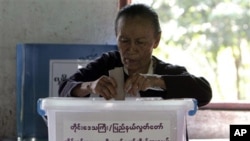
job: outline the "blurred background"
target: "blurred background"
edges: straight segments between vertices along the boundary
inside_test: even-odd
[[[187,67],[190,72],[199,76],[203,76],[208,79],[212,86],[213,90],[213,101],[227,101],[250,100],[250,4],[248,0],[190,0],[186,1],[182,0],[149,0],[145,1],[141,0],[132,0],[133,3],[145,3],[153,7],[159,15],[162,29],[162,41],[155,53],[155,55],[168,62],[179,64]]]

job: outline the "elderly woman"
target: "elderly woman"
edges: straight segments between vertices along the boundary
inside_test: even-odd
[[[107,99],[123,99],[128,96],[143,97],[160,97],[164,99],[179,98],[195,98],[198,102],[198,106],[202,106],[208,104],[212,97],[212,91],[208,82],[202,77],[196,77],[188,72],[185,67],[173,65],[172,64],[163,62],[156,57],[152,55],[153,50],[158,46],[161,36],[161,30],[157,13],[149,7],[141,4],[136,4],[127,6],[120,10],[115,21],[115,32],[117,40],[118,50],[105,53],[100,57],[88,64],[87,67],[79,69],[79,71],[74,74],[60,85],[59,92],[59,96],[70,97],[70,96],[77,97],[87,97],[91,94],[96,94]],[[110,75],[113,69],[117,75],[118,74],[124,83],[121,84],[118,80]],[[122,88],[117,93],[117,87],[122,84]],[[121,93],[124,93],[123,96],[117,96]]]

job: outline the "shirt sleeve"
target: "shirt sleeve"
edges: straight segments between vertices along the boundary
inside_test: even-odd
[[[177,98],[193,98],[197,100],[198,104],[198,106],[203,106],[209,103],[212,97],[212,90],[210,85],[208,81],[203,77],[198,77],[188,72],[185,67],[172,65],[170,64],[165,64],[158,67],[158,73],[163,76],[162,77],[164,81],[166,86],[166,90],[163,96],[164,99]]]
[[[212,97],[212,91],[210,86],[208,82],[202,77],[196,77],[190,74],[181,75],[181,74],[176,76],[174,75],[164,75],[163,78],[165,82],[167,89],[167,93],[165,96],[165,98],[193,98],[197,100],[198,102],[198,106],[203,106],[209,103]]]

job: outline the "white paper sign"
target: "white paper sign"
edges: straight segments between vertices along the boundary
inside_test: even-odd
[[[146,121],[106,121],[84,122],[80,122],[82,121],[74,122],[69,122],[69,121],[64,124],[64,136],[63,140],[68,141],[93,141],[91,140],[100,141],[153,141],[169,141],[170,137],[170,126],[170,122],[166,120],[164,121],[158,121],[148,120]]]
[[[176,136],[177,132],[177,128],[176,121],[177,118],[175,113],[169,113],[161,111],[152,111],[148,112],[138,111],[115,111],[107,112],[109,111],[101,112],[93,111],[89,110],[89,112],[58,112],[56,115],[56,119],[55,137],[53,134],[53,139],[59,141],[122,141],[173,141],[177,140]]]
[[[76,72],[78,68],[84,67],[92,60],[50,60],[50,68],[49,85],[49,96],[54,97],[58,97],[58,93],[59,85],[60,83],[69,77],[74,73]]]

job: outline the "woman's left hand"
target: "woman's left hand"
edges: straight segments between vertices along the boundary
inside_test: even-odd
[[[138,73],[134,74],[127,79],[124,86],[125,91],[129,94],[136,96],[139,91],[145,91],[151,88],[156,88],[166,89],[165,83],[161,76],[153,74],[143,74]]]

